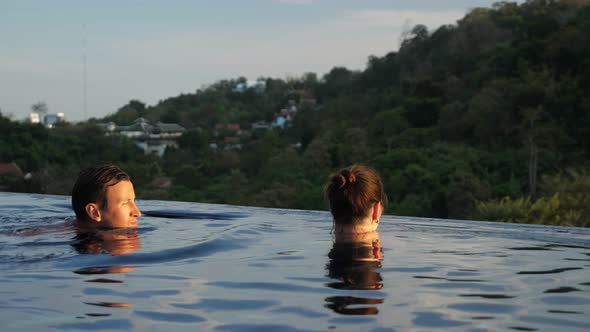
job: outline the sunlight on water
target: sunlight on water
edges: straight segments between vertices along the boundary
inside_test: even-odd
[[[138,201],[143,214],[138,231],[111,231],[89,236],[77,235],[63,223],[73,216],[68,197],[0,193],[0,317],[4,331],[89,330],[191,331],[200,330],[229,331],[360,331],[449,330],[590,331],[590,274],[590,233],[587,229],[394,217],[383,217],[378,236],[352,242],[334,243],[331,219],[327,212],[270,209],[178,202]]]

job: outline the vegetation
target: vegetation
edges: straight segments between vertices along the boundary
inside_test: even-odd
[[[479,219],[521,223],[545,224],[567,226],[590,227],[590,176],[573,171],[563,174],[545,177],[543,183],[544,196],[535,201],[528,197],[513,199],[505,197],[499,201],[482,202],[478,204],[476,215]]]
[[[77,170],[104,159],[118,163],[132,175],[140,198],[192,201],[323,210],[322,187],[330,172],[353,163],[365,163],[379,170],[391,200],[386,213],[427,217],[462,218],[563,225],[588,226],[590,181],[587,171],[590,152],[590,48],[590,3],[586,1],[529,0],[521,5],[501,1],[490,8],[475,8],[457,23],[429,31],[424,25],[415,26],[407,35],[399,50],[380,57],[371,55],[363,72],[336,67],[321,78],[310,72],[289,80],[259,78],[267,86],[263,93],[252,87],[238,92],[235,87],[246,79],[224,80],[190,94],[172,97],[150,107],[134,99],[107,118],[76,125],[63,124],[50,130],[38,126],[14,123],[0,116],[0,161],[15,161],[24,170],[34,175],[30,182],[10,183],[10,190],[67,194]],[[188,129],[175,148],[169,148],[163,157],[146,156],[126,138],[105,136],[93,123],[111,121],[124,126],[141,116],[153,122],[176,122]],[[292,104],[299,110],[286,129],[250,129],[253,122],[273,119],[277,111]],[[240,138],[241,149],[231,149],[222,138],[236,134],[216,129],[217,124],[238,123],[245,131]],[[161,175],[174,178],[170,189],[157,188],[149,184]],[[217,150],[208,146],[216,141]]]

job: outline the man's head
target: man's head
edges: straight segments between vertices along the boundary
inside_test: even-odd
[[[72,190],[72,206],[75,212],[79,225],[82,226],[96,228],[128,228],[137,227],[137,219],[141,214],[135,203],[135,193],[129,176],[117,166],[110,164],[105,164],[86,169],[81,172]]]

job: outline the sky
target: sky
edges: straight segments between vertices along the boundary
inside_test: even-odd
[[[411,1],[377,0],[148,0],[107,0],[93,1],[71,0],[0,0],[0,111],[15,120],[26,119],[34,103],[45,102],[50,113],[64,112],[67,121],[82,121],[92,117],[100,118],[113,113],[134,98],[152,106],[167,98],[190,93],[223,79],[268,77],[277,78],[299,77],[306,72],[315,72],[320,78],[337,65],[353,70],[363,70],[370,55],[382,56],[398,49],[402,34],[417,24],[425,24],[431,31],[444,24],[453,24],[474,7],[490,7],[496,1],[478,0],[415,0]]]

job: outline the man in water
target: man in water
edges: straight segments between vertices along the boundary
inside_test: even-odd
[[[135,203],[135,193],[129,175],[115,165],[105,164],[86,169],[81,172],[72,190],[72,206],[76,215],[75,226],[80,229],[88,230],[122,228],[136,228],[138,224],[137,219],[142,215]]]

